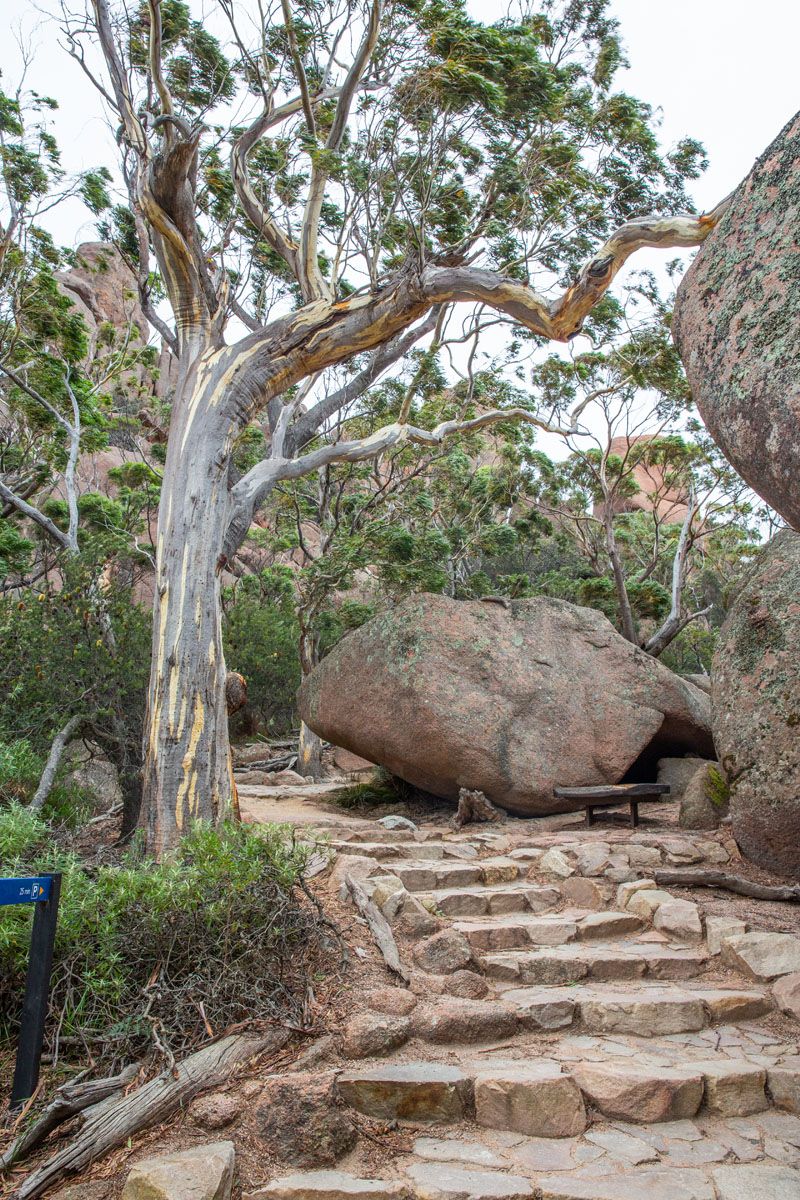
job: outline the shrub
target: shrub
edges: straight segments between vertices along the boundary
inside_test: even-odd
[[[18,874],[62,870],[63,880],[53,973],[49,1047],[55,1058],[90,1058],[109,1070],[153,1050],[176,1057],[237,1022],[276,1019],[301,1021],[309,977],[326,950],[317,913],[301,891],[301,874],[310,851],[295,844],[287,826],[267,826],[255,831],[231,824],[215,829],[199,823],[183,840],[175,855],[163,863],[137,860],[131,851],[117,866],[105,865],[89,874],[73,854],[53,848],[51,829],[39,818],[17,805],[0,812],[0,852],[5,873]],[[30,937],[30,905],[0,909],[0,1037],[15,1037]]]
[[[409,784],[380,767],[375,771],[371,780],[354,784],[336,791],[328,797],[330,802],[346,810],[360,810],[378,806],[404,803],[413,796],[414,790]]]

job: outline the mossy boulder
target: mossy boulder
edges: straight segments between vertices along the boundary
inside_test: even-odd
[[[713,763],[704,763],[697,766],[681,798],[679,824],[684,828],[704,830],[716,829],[729,813],[729,786],[719,767]]]
[[[784,529],[761,552],[721,630],[714,656],[712,693],[713,731],[720,762],[730,784],[730,808],[734,834],[743,854],[756,863],[791,878],[800,878],[800,534]]]
[[[695,399],[709,432],[738,473],[796,529],[800,529],[800,426],[800,241],[800,117],[798,113],[764,152],[737,191],[725,216],[707,238],[682,282],[677,295],[673,331]]]

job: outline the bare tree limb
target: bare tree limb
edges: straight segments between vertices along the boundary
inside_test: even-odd
[[[45,766],[36,791],[30,803],[30,808],[35,811],[41,811],[51,791],[64,751],[85,719],[82,714],[72,716],[57,734],[52,743]]]

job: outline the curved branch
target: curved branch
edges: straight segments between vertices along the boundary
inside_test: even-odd
[[[0,479],[0,496],[6,503],[11,505],[21,514],[40,526],[46,534],[63,549],[69,551],[73,549],[68,538],[52,521],[36,508],[29,504],[9,488]]]
[[[432,430],[426,430],[401,422],[392,423],[361,439],[330,443],[293,459],[273,457],[256,464],[231,490],[232,514],[223,544],[223,556],[230,562],[247,535],[255,511],[279,481],[298,478],[334,463],[365,461],[376,457],[388,449],[406,442],[421,445],[437,445],[453,434],[469,432],[502,422],[522,421],[547,431],[563,435],[576,432],[553,425],[526,409],[518,408],[490,410],[473,419],[443,421]]]

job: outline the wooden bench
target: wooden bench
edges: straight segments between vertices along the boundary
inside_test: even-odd
[[[556,798],[580,802],[579,807],[586,808],[586,823],[591,826],[594,821],[594,813],[596,808],[612,808],[628,802],[630,806],[630,823],[632,828],[639,825],[638,807],[640,803],[659,801],[671,792],[670,784],[646,783],[633,783],[631,784],[603,785],[583,787],[557,787],[552,790]]]

